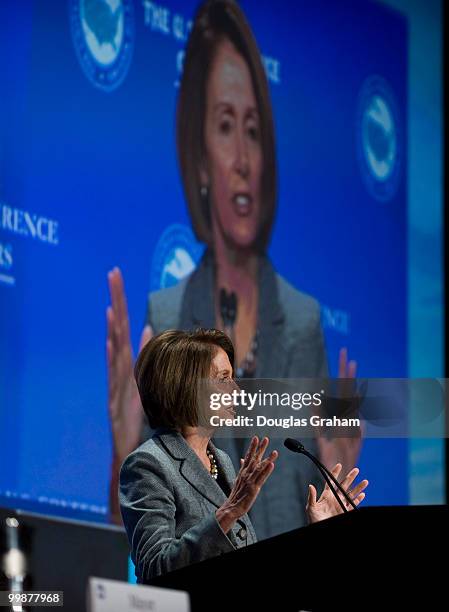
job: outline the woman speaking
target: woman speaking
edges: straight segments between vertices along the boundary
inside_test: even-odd
[[[142,334],[142,346],[151,336],[170,329],[220,328],[230,336],[235,346],[235,365],[238,378],[327,378],[328,371],[318,302],[290,285],[275,269],[267,254],[277,203],[277,179],[274,122],[268,85],[261,56],[250,27],[238,3],[232,0],[208,0],[199,6],[187,44],[177,104],[177,143],[179,163],[187,204],[195,234],[206,246],[204,255],[196,270],[176,285],[152,293],[149,300],[147,323]],[[108,274],[112,303],[107,312],[108,331],[107,344],[110,417],[114,452],[111,474],[111,517],[118,518],[117,481],[118,469],[125,457],[150,435],[144,426],[140,399],[133,377],[133,362],[126,297],[121,272],[116,268]],[[314,474],[312,465],[299,468],[294,457],[284,457],[263,493],[261,503],[251,512],[260,540],[305,524],[306,489]],[[319,435],[307,441],[310,449],[329,468],[339,461],[348,469],[357,461],[362,438]],[[227,439],[222,442],[235,466],[244,452],[243,439]],[[356,363],[348,360],[346,351],[341,352],[339,374],[343,379],[355,377]],[[287,501],[296,508],[293,514],[286,512]]]
[[[227,454],[215,447],[211,440],[214,432],[199,409],[201,381],[208,380],[213,385],[234,385],[234,348],[229,338],[221,331],[214,329],[200,329],[195,331],[168,330],[151,339],[142,350],[137,360],[134,372],[143,408],[155,434],[127,457],[120,470],[120,506],[139,583],[144,583],[159,575],[256,542],[256,535],[247,514],[274,468],[279,452],[273,451],[265,457],[269,440],[253,438],[237,475]],[[318,500],[315,487],[310,485],[306,510],[310,523],[330,517],[343,511],[327,486]],[[366,480],[350,489],[358,473],[358,469],[352,469],[341,483],[357,506],[363,499]],[[233,408],[221,407],[221,417],[234,414]],[[341,472],[341,464],[337,464],[332,471],[336,478]]]

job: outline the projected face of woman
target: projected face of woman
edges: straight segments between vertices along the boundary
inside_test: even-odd
[[[205,166],[201,174],[202,183],[209,186],[212,208],[212,222],[214,239],[220,233],[227,244],[235,248],[247,248],[252,246],[257,236],[260,213],[260,185],[262,169],[262,150],[260,141],[259,116],[250,74],[247,64],[231,42],[225,40],[218,47],[207,85],[207,97],[205,127],[205,145],[206,155]]]

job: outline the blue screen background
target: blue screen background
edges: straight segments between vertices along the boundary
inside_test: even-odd
[[[174,120],[182,41],[146,23],[143,3],[133,2],[132,52],[129,67],[120,85],[109,93],[94,85],[80,66],[70,22],[75,2],[2,2],[0,13],[5,32],[1,39],[1,77],[8,95],[0,101],[0,204],[58,221],[58,245],[0,228],[0,242],[13,258],[0,266],[0,463],[0,504],[85,516],[100,520],[106,513],[111,447],[107,407],[105,347],[108,270],[117,264],[124,274],[135,350],[144,323],[148,291],[157,288],[161,237],[173,226],[190,227],[176,160]],[[411,47],[407,15],[384,4],[352,0],[285,3],[241,1],[262,53],[278,61],[279,79],[269,79],[276,129],[279,186],[278,209],[269,253],[277,271],[299,289],[316,297],[323,306],[323,323],[331,375],[336,375],[339,348],[346,345],[362,377],[442,376],[442,346],[437,343],[442,326],[441,271],[437,264],[442,243],[441,216],[433,210],[434,223],[417,237],[409,228],[422,229],[428,216],[425,199],[411,199],[410,183],[416,181],[434,183],[431,169],[409,162],[416,132]],[[443,478],[441,446],[424,443],[420,474],[426,473],[426,457],[431,463],[432,486],[414,484],[410,461],[419,443],[405,440],[366,440],[358,466],[370,481],[369,504],[405,504],[419,500],[438,502]],[[392,93],[397,129],[398,180],[392,198],[381,202],[369,192],[358,149],[361,136],[358,112],[363,85],[373,74],[381,77]],[[172,14],[192,18],[194,2],[170,2],[163,4]],[[412,322],[424,312],[433,332],[420,336]],[[438,161],[440,153],[436,137],[427,152]],[[197,261],[202,248],[191,236],[191,247]],[[430,132],[438,134],[441,126],[437,119]]]

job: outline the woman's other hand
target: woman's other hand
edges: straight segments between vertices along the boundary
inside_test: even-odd
[[[143,412],[137,387],[133,374],[134,358],[131,343],[128,310],[122,274],[119,268],[115,268],[107,274],[112,306],[107,307],[107,337],[106,344],[108,375],[108,404],[113,438],[114,462],[120,466],[126,456],[139,445],[143,419]],[[145,326],[141,337],[139,351],[154,336],[150,326]]]
[[[351,433],[351,436],[345,437],[340,435],[329,439],[324,435],[318,435],[317,440],[320,460],[329,470],[337,461],[343,464],[343,472],[357,463],[359,458],[363,439],[363,429],[361,426],[356,434]],[[338,377],[341,382],[339,390],[341,397],[350,397],[354,392],[354,386],[357,370],[357,362],[353,360],[348,361],[348,352],[346,347],[340,349],[339,358]]]
[[[312,485],[309,485],[309,491],[306,509],[310,524],[334,516],[343,512],[343,510],[327,484],[326,485],[318,501],[316,488]],[[368,485],[368,480],[363,480],[351,490],[351,486],[359,473],[359,468],[353,468],[346,476],[340,484],[357,506],[362,502],[365,497],[364,491]],[[338,462],[331,471],[337,480],[343,466]],[[340,492],[339,497],[348,510],[353,510],[353,508]]]
[[[217,519],[222,529],[226,533],[231,529],[237,519],[241,517],[249,511],[256,499],[263,485],[273,471],[278,454],[278,451],[273,451],[264,459],[263,457],[270,440],[266,437],[259,441],[258,437],[254,436],[251,442],[245,458],[241,461],[241,467],[238,474],[228,499],[216,512]]]

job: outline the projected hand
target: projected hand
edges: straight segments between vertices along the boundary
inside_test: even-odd
[[[343,513],[343,510],[327,484],[326,485],[318,501],[316,488],[313,485],[309,485],[308,501],[306,507],[309,523],[313,523]],[[349,494],[355,505],[357,506],[362,502],[365,497],[364,491],[368,485],[368,480],[364,480],[351,489],[351,486],[359,473],[358,468],[353,468],[340,483],[345,491]],[[342,468],[341,463],[337,463],[331,471],[337,480]],[[340,493],[340,498],[348,510],[353,510],[352,506],[348,503]]]
[[[318,435],[317,440],[320,460],[329,469],[338,462],[342,463],[343,471],[347,470],[358,462],[363,438],[363,430],[360,428],[357,436],[353,435],[350,437],[336,437],[329,439],[323,435]],[[353,391],[351,381],[356,378],[357,362],[353,360],[348,362],[348,355],[347,348],[341,348],[339,355],[339,377],[342,383],[339,393],[343,396],[349,396]]]
[[[225,503],[216,512],[217,519],[225,533],[231,528],[237,519],[241,517],[249,511],[256,499],[263,485],[273,470],[275,462],[278,456],[278,451],[273,451],[263,460],[263,456],[269,444],[269,439],[266,437],[259,441],[258,436],[253,437],[248,450],[244,459],[241,460],[241,467],[229,496]]]
[[[113,437],[114,452],[116,463],[120,465],[128,454],[138,446],[142,427],[143,411],[133,373],[134,358],[131,344],[127,303],[122,275],[117,267],[107,274],[112,305],[107,308],[107,339],[106,344],[108,375],[108,398],[109,412]],[[143,331],[140,342],[140,350],[153,335],[150,325],[146,326]]]

